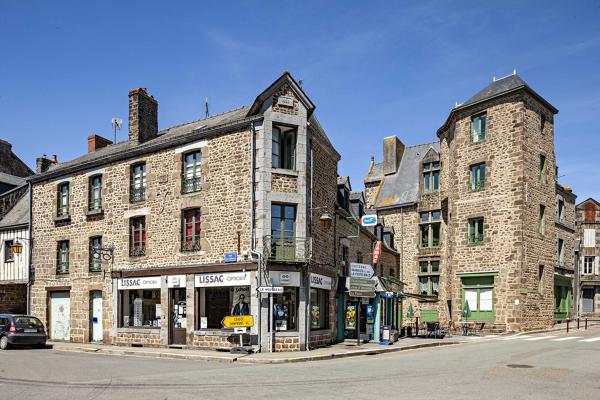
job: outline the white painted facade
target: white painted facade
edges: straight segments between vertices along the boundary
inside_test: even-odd
[[[20,228],[5,228],[0,231],[0,284],[15,283],[27,283],[29,276],[29,255],[30,237],[28,227],[27,226]],[[11,242],[14,243],[18,241],[23,247],[22,254],[14,254],[11,262],[10,255],[7,251],[7,247]]]

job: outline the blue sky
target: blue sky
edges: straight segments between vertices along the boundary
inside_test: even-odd
[[[600,199],[600,139],[600,1],[542,1],[466,2],[289,1],[187,2],[42,2],[0,0],[0,137],[13,143],[14,151],[33,167],[36,156],[58,154],[59,160],[71,159],[86,152],[86,137],[94,132],[112,139],[111,117],[127,118],[127,90],[144,86],[158,99],[160,129],[202,117],[204,97],[208,97],[212,114],[252,103],[253,99],[286,69],[304,82],[304,89],[317,106],[317,115],[342,157],[338,173],[351,176],[354,190],[360,190],[371,154],[380,161],[383,137],[396,133],[407,146],[432,141],[455,102],[462,102],[497,77],[510,74],[514,68],[532,87],[560,110],[555,125],[557,158],[563,183],[572,185],[580,201],[592,196]],[[126,139],[126,125],[118,138]]]

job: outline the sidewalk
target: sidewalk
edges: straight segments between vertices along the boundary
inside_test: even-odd
[[[439,346],[459,344],[460,342],[454,338],[438,339],[428,339],[404,338],[392,345],[381,345],[373,343],[367,343],[360,346],[349,343],[339,343],[328,347],[302,352],[287,352],[246,354],[232,354],[228,352],[165,348],[139,348],[92,344],[68,343],[47,341],[55,351],[83,352],[99,354],[162,358],[225,362],[230,363],[237,362],[241,363],[274,364],[327,360],[350,357],[379,354]]]

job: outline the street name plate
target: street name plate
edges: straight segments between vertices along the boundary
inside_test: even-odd
[[[374,298],[375,296],[375,292],[373,291],[352,291],[352,290],[348,292],[348,293],[350,297],[357,297],[370,298]]]
[[[262,293],[283,293],[284,290],[283,287],[258,287],[257,290]]]

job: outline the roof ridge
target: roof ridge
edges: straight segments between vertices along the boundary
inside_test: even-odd
[[[242,106],[218,113],[205,118],[202,118],[182,123],[170,126],[170,127],[162,129],[160,132],[165,132],[172,129],[191,124],[202,121],[208,120],[215,117],[219,116],[236,111],[246,108],[249,106],[243,105]]]
[[[407,148],[413,148],[421,146],[429,145],[437,143],[440,143],[439,139],[438,141],[426,142],[427,143],[418,144],[410,146],[405,147]]]

